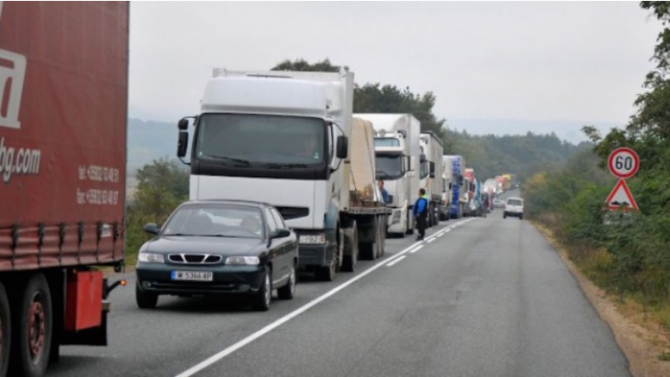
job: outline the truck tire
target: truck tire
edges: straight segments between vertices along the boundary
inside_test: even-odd
[[[0,283],[0,377],[6,377],[8,369],[11,343],[11,324],[10,305],[7,293],[2,283]]]
[[[47,281],[42,273],[38,273],[30,277],[21,295],[17,296],[17,304],[14,308],[12,321],[18,325],[13,333],[12,363],[10,372],[11,376],[41,377],[45,375],[49,360],[53,331],[53,316],[51,295]]]
[[[139,282],[137,282],[135,291],[136,301],[138,308],[143,309],[154,309],[157,305],[158,299],[158,295],[150,292],[146,292],[140,289]]]
[[[377,244],[377,257],[380,258],[384,255],[385,251],[386,231],[386,216],[382,215],[378,217],[379,221],[378,222],[377,241],[376,246]]]
[[[331,282],[335,280],[339,267],[340,266],[339,262],[341,255],[343,259],[343,249],[345,246],[344,233],[341,227],[339,231],[338,243],[336,252],[333,258],[328,266],[317,266],[314,271],[315,278],[320,281]]]
[[[356,222],[354,221],[351,228],[347,228],[343,230],[344,236],[345,253],[350,255],[343,255],[343,260],[342,271],[349,272],[354,272],[359,256],[360,247],[358,241],[358,231]]]

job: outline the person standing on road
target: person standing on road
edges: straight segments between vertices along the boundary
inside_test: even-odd
[[[426,223],[428,211],[428,202],[425,196],[426,194],[425,189],[421,188],[419,191],[419,197],[415,203],[413,207],[413,214],[416,220],[418,232],[417,240],[419,241],[423,240],[425,235]]]

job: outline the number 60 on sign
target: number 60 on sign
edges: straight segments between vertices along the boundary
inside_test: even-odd
[[[608,166],[611,173],[621,179],[626,179],[635,175],[639,169],[640,161],[636,152],[629,148],[618,148],[611,153],[608,159]]]

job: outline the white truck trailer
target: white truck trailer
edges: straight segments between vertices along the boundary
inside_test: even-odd
[[[442,190],[442,200],[439,207],[439,217],[441,221],[448,221],[450,218],[450,210],[452,198],[452,181],[453,177],[452,172],[452,163],[451,156],[443,155],[442,158],[442,175],[443,179]]]
[[[420,176],[420,187],[424,188],[429,201],[429,214],[427,224],[428,228],[438,224],[440,219],[439,212],[440,205],[442,201],[443,187],[442,163],[443,161],[443,143],[440,137],[430,130],[420,134],[421,155]]]
[[[362,146],[359,135],[365,135],[368,128],[372,140],[371,127],[363,122],[354,122],[352,115],[354,78],[353,72],[346,70],[337,73],[273,71],[229,71],[225,69],[214,69],[212,78],[208,81],[201,103],[200,115],[180,119],[178,155],[182,159],[187,155],[190,119],[193,119],[194,132],[190,155],[190,199],[239,199],[263,201],[275,205],[287,223],[299,236],[299,255],[298,268],[313,271],[319,280],[332,281],[340,269],[354,271],[360,248],[362,253],[374,258],[384,253],[386,217],[391,212],[380,202],[377,190],[373,196],[360,194],[366,192],[365,185],[374,183],[350,182],[359,162],[374,161],[370,139],[368,151],[360,157],[349,152]],[[354,133],[354,124],[363,131]]]
[[[384,182],[384,186],[388,193],[390,201],[387,206],[393,210],[388,220],[388,233],[403,236],[407,234],[412,234],[414,227],[414,219],[411,213],[414,202],[418,199],[419,181],[419,163],[420,147],[419,143],[420,123],[412,114],[354,114],[355,117],[367,120],[373,124],[375,132],[376,178]]]

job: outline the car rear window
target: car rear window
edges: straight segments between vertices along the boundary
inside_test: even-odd
[[[508,205],[519,206],[523,205],[522,204],[522,201],[517,199],[509,199],[507,202]]]

